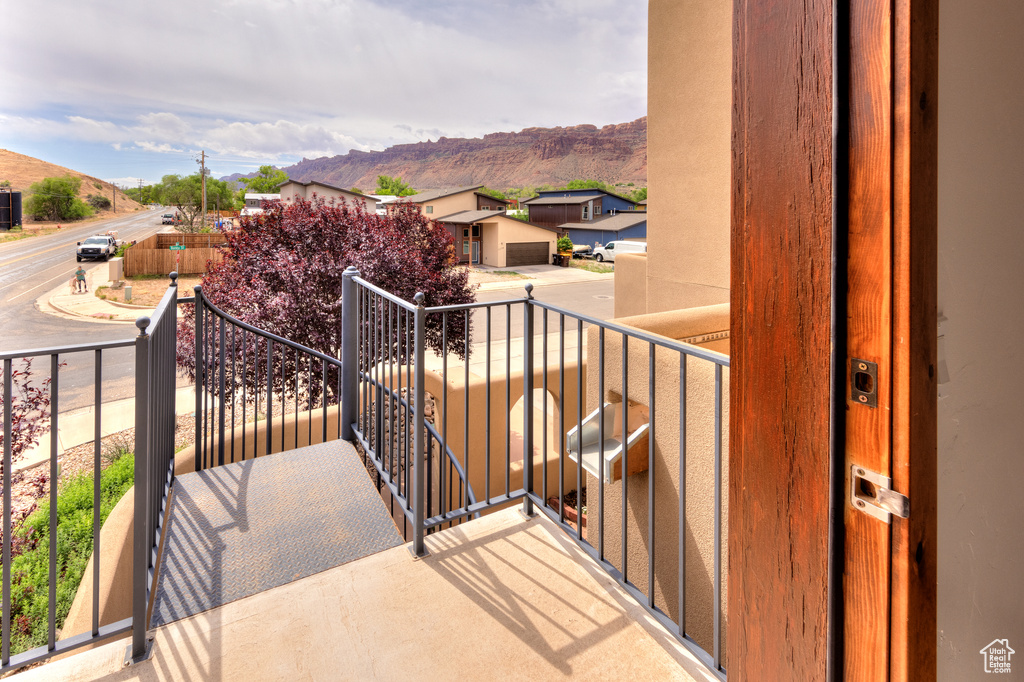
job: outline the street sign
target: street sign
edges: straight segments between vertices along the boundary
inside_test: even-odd
[[[174,244],[169,247],[170,250],[174,250],[178,251],[187,249],[186,248],[186,246],[182,244]]]

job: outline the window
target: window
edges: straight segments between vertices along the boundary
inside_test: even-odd
[[[432,205],[428,205],[424,207],[424,212],[427,214],[432,214],[433,212],[433,207]]]
[[[470,237],[470,229],[468,228],[464,228],[463,231],[463,238],[465,239],[469,239]]]
[[[475,237],[479,237],[480,235],[480,226],[475,224],[472,228],[472,236]]]
[[[490,210],[490,206],[488,205],[482,205],[481,208],[481,210]]]
[[[467,256],[470,252],[470,241],[468,240],[464,240],[463,243],[463,254]]]
[[[585,220],[589,220],[589,209],[587,205],[582,206],[582,220],[587,221]]]

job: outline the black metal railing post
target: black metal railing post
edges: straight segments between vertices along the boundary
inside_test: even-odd
[[[134,530],[132,593],[132,640],[126,658],[132,661],[142,660],[147,655],[147,569],[152,540],[149,524],[150,519],[148,494],[150,489],[148,471],[149,460],[150,394],[150,336],[147,331],[151,321],[149,317],[140,317],[136,322],[139,332],[135,342],[135,441],[134,484]]]
[[[194,332],[195,378],[194,384],[195,390],[195,438],[194,442],[195,460],[195,471],[203,470],[202,459],[204,444],[202,432],[202,426],[205,416],[203,409],[204,382],[203,377],[204,368],[203,353],[203,297],[201,285],[195,285],[194,290],[194,315],[195,319]]]
[[[523,488],[526,493],[523,504],[523,514],[529,518],[535,515],[531,494],[533,490],[534,442],[533,433],[534,415],[533,401],[534,379],[534,346],[533,342],[534,330],[533,299],[532,295],[533,285],[529,283],[525,284],[526,295],[524,310],[523,373],[523,412],[524,416],[523,431]]]
[[[414,296],[416,306],[414,317],[415,380],[415,405],[413,417],[414,450],[413,457],[413,554],[418,557],[424,557],[427,553],[424,546],[425,496],[424,455],[425,423],[425,324],[424,295],[421,291]]]
[[[357,333],[359,324],[357,314],[357,284],[353,279],[361,274],[354,266],[350,266],[344,271],[342,289],[342,328],[341,351],[342,368],[341,373],[342,385],[340,397],[340,439],[351,442],[353,438],[352,424],[356,421],[358,376],[357,369]]]

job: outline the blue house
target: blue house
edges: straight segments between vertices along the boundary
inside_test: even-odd
[[[609,241],[631,239],[645,241],[647,236],[647,217],[646,212],[633,212],[606,214],[591,221],[566,223],[557,226],[572,240],[574,245],[588,245],[592,246],[596,243],[605,244]]]

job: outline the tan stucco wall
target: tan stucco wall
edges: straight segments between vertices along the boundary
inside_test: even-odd
[[[617,257],[615,263],[614,290],[614,313],[616,318],[627,317],[647,313],[647,253],[642,254],[623,254]]]
[[[727,2],[679,2],[675,0],[651,0],[649,7],[648,72],[648,182],[649,192],[647,313],[728,302],[731,175],[732,4]],[[636,276],[636,272],[616,273],[616,279]],[[637,291],[640,287],[630,284],[626,288]]]
[[[1024,287],[1024,239],[1021,235],[1021,182],[1024,177],[1021,126],[1024,121],[1024,91],[1019,87],[1024,59],[1019,43],[1024,30],[1024,3],[1001,0],[992,3],[940,2],[938,154],[939,299],[940,331],[938,366],[938,679],[949,682],[985,678],[980,650],[995,638],[1006,638],[1017,652],[1011,659],[1013,673],[1020,677],[1024,668],[1024,531],[1024,498],[1019,487],[1024,478],[1024,421],[1020,418],[1024,380],[1024,309],[1019,300]]]
[[[477,207],[477,197],[473,191],[466,191],[458,194],[443,197],[426,202],[421,209],[424,213],[427,206],[433,206],[433,212],[425,215],[430,218],[436,219],[462,211],[474,211]],[[409,199],[415,201],[417,196],[413,195]]]
[[[371,198],[360,198],[353,195],[317,185],[304,186],[295,184],[289,184],[281,187],[281,200],[286,203],[292,201],[297,197],[311,200],[314,194],[328,201],[332,199],[339,201],[343,200],[351,205],[362,204],[367,212],[376,212],[376,201]]]
[[[679,353],[659,348],[655,352],[655,394],[654,461],[649,470],[627,477],[627,564],[629,580],[647,594],[650,541],[648,534],[648,497],[650,469],[654,470],[655,543],[654,586],[655,605],[678,620],[678,569],[680,444],[679,423]],[[715,377],[714,364],[707,360],[687,359],[686,411],[686,518],[685,535],[686,565],[686,631],[707,651],[713,647]],[[729,329],[729,308],[728,304],[614,320],[618,323],[675,339]],[[721,438],[722,448],[722,501],[721,594],[723,643],[726,630],[728,527],[728,435],[729,409],[728,400],[729,370],[723,369]],[[604,486],[604,536],[606,559],[622,569],[622,480]],[[635,340],[629,342],[628,399],[649,408],[649,345]],[[620,402],[622,394],[622,336],[605,332],[604,401]],[[597,363],[598,329],[588,330],[589,365],[587,405],[598,405]],[[588,475],[588,509],[598,509],[597,479]],[[588,517],[589,534],[596,534],[596,517]],[[727,351],[727,344],[719,343],[712,350]]]
[[[555,252],[555,245],[558,237],[553,231],[531,225],[515,219],[499,216],[481,224],[481,233],[482,237],[481,260],[482,264],[498,267],[506,267],[506,245],[510,243],[539,242],[548,241],[548,257],[547,262],[551,263],[551,257]]]

